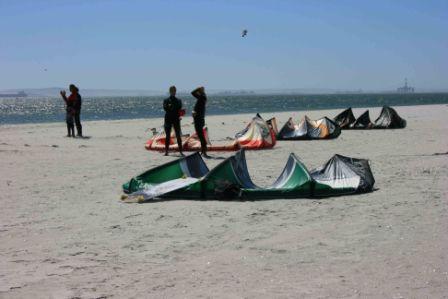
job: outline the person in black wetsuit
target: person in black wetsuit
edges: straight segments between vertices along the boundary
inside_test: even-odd
[[[172,85],[169,89],[170,97],[164,100],[163,104],[163,108],[165,112],[165,120],[164,127],[166,136],[165,143],[165,156],[167,156],[170,142],[171,132],[172,127],[174,127],[176,137],[180,153],[183,157],[180,124],[180,111],[182,108],[182,103],[180,99],[176,98],[176,87]]]
[[[74,102],[74,118],[77,131],[77,136],[79,137],[83,137],[82,131],[82,127],[80,119],[81,108],[82,102],[82,98],[80,94],[79,93],[79,89],[73,84],[72,83],[69,87],[70,90],[72,95],[76,98]]]
[[[199,87],[194,90],[191,93],[197,100],[193,110],[192,114],[194,121],[195,130],[197,134],[201,144],[201,154],[205,157],[209,157],[207,154],[207,143],[204,135],[203,128],[205,124],[205,112],[207,99],[204,87]]]

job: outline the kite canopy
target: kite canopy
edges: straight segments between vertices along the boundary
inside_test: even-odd
[[[235,136],[236,140],[240,148],[249,149],[254,149],[271,148],[275,145],[276,141],[275,133],[273,130],[272,123],[275,123],[275,119],[270,119],[267,123],[258,113],[248,125],[246,128],[239,132]]]
[[[336,123],[326,117],[320,119],[315,121],[310,119],[305,115],[299,124],[295,124],[291,117],[288,120],[277,135],[277,140],[295,140],[318,139],[328,139],[337,138],[341,133],[340,128]]]
[[[233,199],[256,200],[263,199],[306,198],[332,196],[372,191],[374,179],[367,160],[350,158],[338,155],[333,156],[323,167],[310,172],[295,154],[290,154],[286,165],[277,180],[270,186],[265,188],[255,185],[250,177],[245,157],[245,151],[241,150],[234,155],[228,158],[209,171],[198,153],[165,164],[150,170],[132,179],[123,185],[124,192],[133,195],[143,196],[147,200],[157,198],[222,199],[228,200]]]
[[[204,133],[207,143],[207,151],[236,151],[243,148],[250,150],[265,149],[274,147],[276,143],[275,134],[271,125],[269,125],[258,113],[251,121],[244,130],[241,131],[236,134],[235,139],[226,144],[215,145],[210,142],[207,128],[204,128]],[[145,146],[146,150],[165,151],[165,134],[163,128],[162,128],[156,133],[146,142]],[[200,141],[196,133],[190,135],[182,136],[182,151],[201,151],[201,146]],[[169,150],[172,151],[179,151],[174,132],[171,132]]]
[[[368,129],[373,128],[374,125],[373,124],[370,119],[369,112],[369,110],[367,110],[352,124],[351,128],[356,129]]]
[[[126,193],[130,193],[163,183],[172,180],[183,178],[200,178],[207,174],[209,170],[199,153],[196,153],[167,163],[149,170],[133,178],[128,182],[123,185],[123,191]]]
[[[388,129],[405,128],[406,126],[406,120],[402,119],[394,109],[388,106],[383,106],[380,115],[375,121],[375,123],[374,128],[381,129]]]
[[[341,129],[343,129],[350,128],[352,125],[356,120],[351,107],[350,107],[339,114],[334,118],[334,122],[339,125]]]
[[[334,118],[334,122],[340,125],[341,129],[385,129],[406,128],[406,120],[402,119],[398,114],[393,108],[387,106],[383,106],[380,116],[376,119],[374,123],[370,120],[369,111],[366,111],[361,115],[356,120],[350,107],[339,114]]]
[[[328,195],[328,191],[335,190],[338,192],[342,190],[347,190],[347,192],[367,192],[371,191],[375,182],[374,178],[367,160],[346,157],[341,155],[334,155],[325,165],[312,171],[311,175],[316,182],[330,187],[331,189],[323,193],[323,196]],[[315,195],[320,195],[320,190],[316,190]]]

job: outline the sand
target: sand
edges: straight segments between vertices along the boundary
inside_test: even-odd
[[[448,105],[398,107],[398,113],[408,121],[408,128],[401,130],[344,131],[338,140],[279,142],[275,149],[247,153],[248,166],[254,181],[262,186],[272,183],[280,173],[290,152],[296,153],[309,168],[320,166],[336,153],[370,159],[376,182],[373,193],[316,200],[271,200],[256,202],[196,201],[176,200],[143,204],[125,204],[120,202],[121,184],[140,172],[173,159],[144,149],[144,142],[151,133],[148,129],[161,125],[162,119],[84,122],[84,131],[91,139],[65,139],[65,123],[0,126],[0,298],[346,298],[448,298],[448,155],[432,155],[448,151]],[[219,142],[244,127],[252,114],[207,117],[212,141]],[[267,118],[275,115],[281,126],[291,115],[296,119],[304,114],[295,112],[262,115]],[[313,118],[324,116],[334,117],[340,110],[306,112]],[[230,154],[214,153],[208,164],[211,168]],[[184,133],[192,132],[191,117],[183,122]],[[369,110],[373,120],[379,113],[379,107]],[[364,109],[354,109],[356,116]]]

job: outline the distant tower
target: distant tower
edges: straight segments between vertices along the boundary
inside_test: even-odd
[[[401,87],[397,88],[397,92],[400,93],[414,93],[414,88],[409,86],[408,87],[408,82],[406,77],[405,79],[405,83],[403,87]]]

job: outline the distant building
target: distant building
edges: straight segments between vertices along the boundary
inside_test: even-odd
[[[24,91],[20,91],[20,92],[12,94],[1,94],[0,92],[0,98],[18,98],[27,97],[27,95]]]
[[[397,92],[400,93],[414,93],[414,88],[409,86],[408,85],[407,78],[405,78],[405,85],[402,87],[397,88]]]

